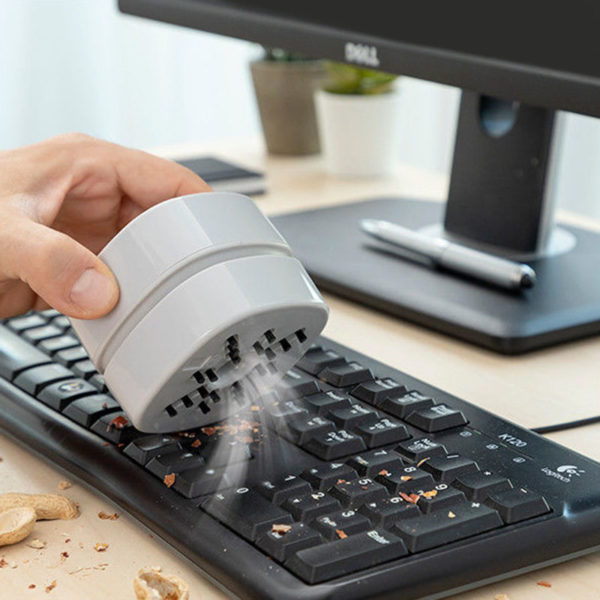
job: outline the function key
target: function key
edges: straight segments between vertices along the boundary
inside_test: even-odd
[[[317,382],[310,376],[295,369],[290,369],[282,379],[284,391],[288,391],[297,396],[304,396],[319,392],[319,387]]]
[[[437,456],[444,456],[447,452],[445,446],[433,441],[429,438],[419,438],[401,443],[395,450],[403,456],[414,462],[418,462],[426,458],[431,458]]]
[[[340,479],[348,480],[357,478],[357,474],[349,465],[339,462],[333,462],[320,465],[306,469],[300,476],[309,482],[316,490],[323,491],[329,489]]]
[[[258,538],[256,545],[262,550],[279,562],[283,562],[300,550],[318,545],[323,541],[321,535],[304,523],[293,523],[291,524],[285,524],[281,527],[276,526],[279,524],[273,524],[270,530]]]
[[[412,466],[407,466],[399,469],[389,470],[385,469],[379,472],[375,478],[375,480],[383,485],[388,489],[389,493],[394,495],[403,494],[408,494],[433,487],[435,483],[432,476],[419,468]]]
[[[462,476],[475,472],[479,470],[477,463],[467,458],[455,454],[442,457],[433,458],[424,462],[421,466],[425,470],[429,472],[438,480],[445,483],[450,483]]]
[[[366,423],[373,423],[379,419],[379,414],[370,408],[359,404],[351,405],[353,406],[333,409],[329,412],[329,417],[338,427],[348,429]]]
[[[293,520],[291,515],[280,507],[273,504],[255,491],[243,487],[236,490],[230,490],[219,492],[202,504],[202,508],[211,515],[231,528],[239,535],[249,540],[254,541],[261,535],[272,529],[274,524],[291,524]]]
[[[356,385],[365,381],[373,379],[373,375],[370,369],[364,367],[356,362],[344,362],[342,364],[326,366],[317,376],[325,382],[336,387],[346,387]]]
[[[24,371],[14,379],[15,385],[35,396],[37,396],[43,388],[55,382],[73,378],[73,373],[61,365],[57,364],[49,364],[31,368]]]
[[[312,437],[316,434],[331,431],[335,429],[334,423],[322,417],[309,414],[303,414],[286,421],[286,425],[279,429],[279,433],[283,436],[289,439],[294,443],[300,445],[304,444]]]
[[[410,552],[415,553],[491,530],[503,525],[502,520],[496,511],[482,504],[476,503],[465,503],[454,505],[447,509],[432,512],[417,519],[403,520],[398,521],[393,525],[392,530],[403,538]]]
[[[319,347],[313,347],[308,350],[302,359],[298,362],[296,366],[309,374],[316,375],[326,367],[344,363],[345,359],[337,353],[331,350],[325,350]]]
[[[320,516],[312,523],[312,527],[320,533],[328,540],[344,539],[348,536],[365,531],[370,530],[372,527],[368,519],[363,515],[351,509],[349,510],[340,510],[330,514]]]
[[[408,519],[418,517],[422,514],[414,502],[406,500],[399,495],[395,495],[381,499],[375,502],[369,502],[364,504],[359,508],[359,512],[365,516],[372,522],[375,527],[381,527],[387,529],[397,521],[401,519]]]
[[[512,483],[507,479],[503,477],[486,470],[463,475],[456,480],[453,485],[464,492],[470,500],[482,502],[490,495],[498,493],[512,488]]]
[[[62,330],[54,326],[50,325],[43,325],[45,326],[25,330],[23,333],[23,337],[28,341],[33,344],[37,344],[42,341],[50,338],[62,336],[63,332]]]
[[[395,453],[391,451],[383,449],[380,449],[362,453],[351,458],[346,463],[363,477],[373,477],[383,470],[392,471],[403,467],[404,466],[400,457]]]
[[[393,419],[385,417],[375,422],[368,423],[363,423],[353,429],[360,435],[366,443],[367,447],[371,448],[394,443],[409,439],[411,437],[406,428],[403,424]]]
[[[380,530],[372,530],[300,551],[285,563],[286,567],[301,578],[311,584],[317,583],[345,575],[357,571],[369,568],[388,561],[399,558],[407,554],[405,545],[401,539],[391,533]]]
[[[81,379],[72,379],[57,382],[45,387],[40,393],[38,397],[43,403],[58,411],[63,411],[70,402],[86,395],[96,394],[97,390],[87,382]]]
[[[351,407],[351,403],[349,399],[346,395],[331,391],[327,392],[321,392],[307,396],[302,399],[302,402],[310,411],[315,412],[321,416],[325,416],[333,410],[340,408],[347,408]]]
[[[341,480],[336,483],[330,491],[331,495],[339,500],[343,506],[350,508],[357,508],[365,503],[379,500],[388,496],[388,494],[385,487],[369,478],[362,478],[348,481]]]
[[[327,461],[364,451],[366,448],[364,441],[358,436],[345,430],[335,430],[333,431],[318,433],[309,439],[302,447],[322,459]]]
[[[270,481],[262,481],[256,486],[257,491],[268,499],[276,504],[282,504],[288,498],[292,496],[301,496],[312,492],[310,485],[307,481],[294,475],[290,475]]]
[[[390,378],[376,379],[372,381],[368,381],[360,384],[352,390],[351,395],[370,404],[378,405],[387,398],[394,396],[399,396],[404,394],[408,391],[405,386],[398,383],[394,380]]]
[[[380,405],[381,409],[399,418],[404,419],[411,413],[417,410],[428,408],[434,405],[433,399],[427,396],[423,395],[416,391],[412,391],[404,395],[384,398]]]
[[[450,407],[445,404],[438,404],[425,409],[420,410],[410,413],[406,418],[407,422],[427,432],[437,432],[467,424],[468,422],[463,413]]]
[[[313,493],[297,496],[293,496],[287,499],[283,504],[283,508],[291,513],[295,519],[305,522],[312,521],[321,515],[330,513],[340,509],[340,502],[325,492],[313,492]]]
[[[124,450],[124,454],[128,456],[138,463],[144,465],[152,458],[160,454],[165,454],[177,451],[183,449],[178,439],[170,435],[149,435],[136,440],[130,443]]]
[[[30,329],[36,328],[47,325],[47,321],[39,314],[34,313],[10,319],[6,322],[7,326],[13,331],[19,333]]]
[[[489,506],[498,511],[506,524],[511,524],[550,512],[550,508],[545,498],[525,488],[515,488],[491,495],[486,501]]]
[[[64,409],[63,414],[83,426],[89,428],[93,422],[106,414],[118,411],[121,408],[114,398],[105,394],[94,394],[96,395],[87,396],[73,401]]]

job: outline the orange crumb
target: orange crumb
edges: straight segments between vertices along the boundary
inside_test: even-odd
[[[164,476],[163,483],[169,488],[174,484],[175,480],[175,473],[171,473]]]
[[[338,529],[335,529],[336,533],[339,539],[344,539],[348,537],[346,533],[342,530]]]
[[[538,580],[537,585],[542,587],[551,588],[552,586],[552,584],[546,581],[539,581]]]

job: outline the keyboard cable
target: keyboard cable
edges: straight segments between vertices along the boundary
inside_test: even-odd
[[[576,428],[598,423],[600,423],[600,416],[591,417],[552,425],[531,428],[531,431],[540,434],[545,434],[557,432]]]

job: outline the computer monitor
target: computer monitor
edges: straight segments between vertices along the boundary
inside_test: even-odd
[[[554,227],[554,209],[547,183],[553,166],[555,110],[561,109],[600,117],[600,63],[597,59],[597,24],[600,20],[600,6],[592,0],[580,0],[570,3],[507,0],[494,4],[473,0],[446,2],[426,0],[416,3],[280,2],[220,0],[118,0],[121,11],[316,56],[363,65],[385,71],[427,79],[463,88],[448,197],[443,217],[425,202],[420,207],[400,198],[397,203],[357,205],[351,210],[277,221],[278,226],[321,286],[501,352],[514,353],[600,332],[600,280],[593,267],[600,262],[600,237],[586,231]],[[313,240],[306,244],[307,225],[327,219],[327,236],[336,236],[335,223],[373,216],[375,208],[413,228],[427,230],[491,252],[529,261],[538,270],[539,282],[534,289],[516,295],[487,288],[482,284],[406,265],[387,256],[385,260],[364,245],[338,248],[352,255],[353,270],[345,274],[327,255]],[[444,221],[437,231],[432,222]]]

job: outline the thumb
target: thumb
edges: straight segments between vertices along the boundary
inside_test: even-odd
[[[29,285],[31,289],[51,306],[68,316],[84,319],[98,318],[109,312],[115,305],[119,296],[118,284],[110,269],[92,252],[65,234],[26,219],[16,219],[7,230],[7,235],[0,246],[0,272],[7,278],[20,279]]]

